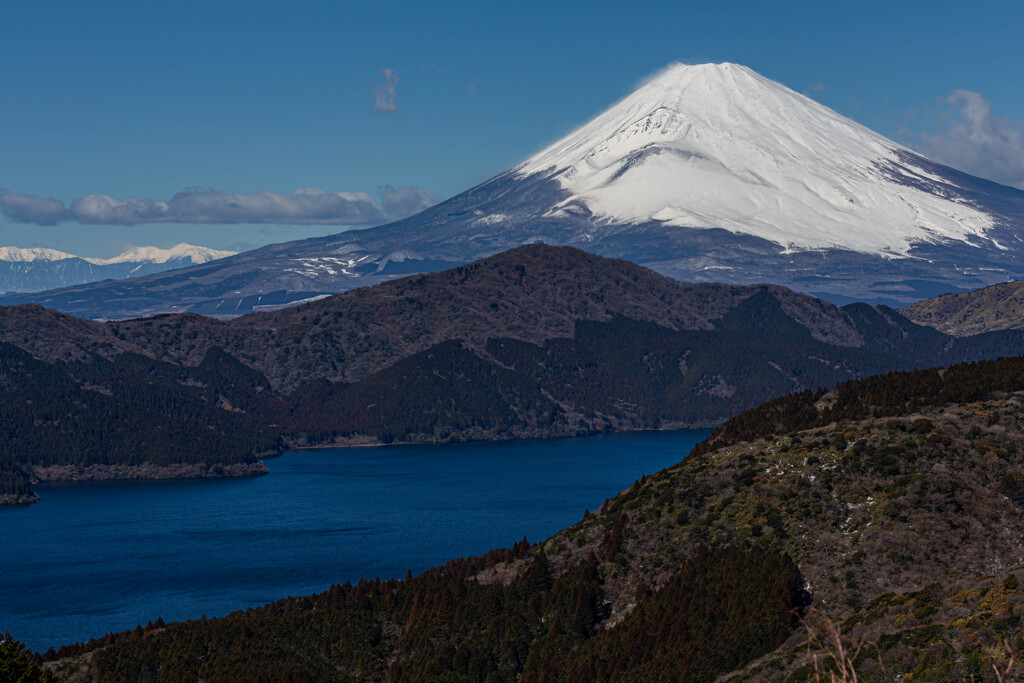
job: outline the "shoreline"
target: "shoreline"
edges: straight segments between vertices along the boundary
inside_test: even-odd
[[[282,449],[257,455],[255,463],[214,463],[176,464],[161,466],[145,463],[138,465],[117,465],[95,464],[86,466],[74,465],[35,466],[30,469],[30,481],[31,485],[68,482],[103,481],[135,481],[211,479],[238,479],[270,474],[263,460],[284,456],[286,451],[310,451],[355,448],[373,448],[391,446],[439,446],[478,443],[499,443],[572,439],[618,434],[715,430],[719,423],[693,425],[676,423],[656,428],[641,429],[614,429],[581,433],[572,433],[481,438],[425,439],[384,442],[375,437],[362,435],[332,442],[309,445],[285,445]],[[33,490],[30,494],[21,496],[0,496],[0,509],[38,504],[41,498]]]
[[[285,445],[283,452],[272,456],[260,456],[261,461],[267,457],[279,457],[287,451],[307,451],[352,448],[371,448],[393,446],[403,446],[430,445],[435,446],[480,443],[495,443],[519,441],[551,441],[555,440],[584,438],[603,435],[638,433],[698,431],[715,431],[723,422],[676,425],[655,428],[617,429],[570,434],[523,436],[513,436],[505,438],[481,438],[421,440],[382,442],[375,437],[357,437],[349,440],[309,445]]]
[[[149,480],[221,479],[234,478],[243,478],[268,474],[268,469],[260,459],[253,463],[176,464],[163,466],[158,466],[147,463],[140,465],[90,465],[86,466],[58,465],[32,468],[31,484],[83,481]]]
[[[18,507],[31,505],[39,502],[40,498],[34,491],[28,494],[16,495],[10,494],[0,495],[0,508],[5,507]]]
[[[158,466],[148,463],[140,465],[105,465],[97,464],[85,466],[67,465],[35,466],[30,469],[29,481],[30,485],[70,482],[131,481],[178,481],[202,479],[239,479],[266,475],[270,471],[260,458],[252,463],[206,463],[186,464],[180,463],[164,466]],[[0,495],[0,508],[11,508],[37,504],[42,501],[36,490],[22,495]],[[280,452],[273,455],[264,455],[259,458],[280,456]]]

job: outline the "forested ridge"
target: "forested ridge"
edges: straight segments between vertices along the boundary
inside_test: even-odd
[[[808,328],[816,340],[856,348],[864,343],[840,309],[823,301],[775,285],[745,286],[681,283],[627,261],[598,257],[574,248],[528,245],[442,272],[414,276],[351,291],[300,306],[223,321],[193,314],[164,315],[105,323],[79,319],[34,305],[0,307],[0,339],[28,350],[41,360],[77,360],[94,353],[108,358],[129,351],[180,365],[197,365],[210,347],[218,346],[267,377],[275,389],[287,393],[311,378],[354,383],[398,361],[449,340],[465,341],[475,348],[491,337],[510,337],[537,344],[552,338],[571,337],[577,320],[606,321],[616,316],[657,323],[674,330],[708,330],[735,305],[764,289],[780,301],[787,314]]]
[[[0,348],[0,361],[6,375],[4,410],[0,414],[3,451],[34,465],[151,464],[254,462],[255,454],[273,452],[278,446],[276,437],[246,416],[217,406],[214,401],[230,386],[223,383],[213,396],[208,388],[186,383],[206,376],[204,364],[184,376],[180,368],[132,354],[124,354],[110,361],[96,359],[93,363],[64,366],[41,363],[7,344]]]
[[[0,307],[0,339],[29,351],[41,361],[78,360],[95,355],[110,358],[128,351],[178,365],[198,365],[211,347],[219,347],[266,377],[277,392],[289,393],[310,378],[353,383],[414,354],[454,339],[478,349],[490,338],[511,338],[539,345],[551,339],[572,337],[577,321],[606,322],[616,317],[655,323],[672,330],[756,329],[769,334],[788,330],[835,347],[888,352],[919,364],[943,365],[977,358],[1020,353],[1024,348],[1024,333],[1014,330],[962,340],[912,323],[892,309],[855,304],[843,308],[773,284],[746,286],[678,282],[630,262],[595,256],[574,248],[530,244],[452,270],[408,277],[290,308],[223,321],[194,314],[165,315],[104,323],[79,319],[34,305]]]
[[[729,445],[689,456],[677,465],[647,477],[546,541],[452,562],[413,578],[336,586],[319,595],[289,599],[215,619],[151,625],[44,654],[47,666],[60,675],[88,671],[100,681],[143,680],[639,681],[644,680],[810,680],[836,666],[834,654],[818,636],[832,632],[844,644],[861,680],[992,681],[1024,644],[1019,614],[1024,607],[1024,553],[1019,540],[1024,514],[1024,379],[1016,359],[905,373],[890,393],[876,379],[840,384],[837,405],[860,406],[838,421],[784,431],[774,424]],[[814,409],[814,393],[802,397]],[[985,387],[998,374],[1003,383]]]

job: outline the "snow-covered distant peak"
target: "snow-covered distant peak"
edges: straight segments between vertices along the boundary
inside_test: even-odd
[[[30,248],[26,249],[10,246],[0,248],[0,261],[14,262],[57,261],[79,258],[95,265],[110,265],[124,263],[165,263],[172,260],[190,260],[196,265],[233,255],[238,252],[217,250],[185,243],[181,243],[168,249],[148,246],[142,247],[135,247],[115,257],[105,259],[83,257],[49,248]]]
[[[154,247],[137,247],[112,258],[87,258],[48,248],[22,249],[15,247],[0,247],[0,293],[24,293],[75,286],[102,279],[114,279],[153,274],[177,268],[202,264],[232,255],[236,252],[222,251],[181,243],[167,250]]]
[[[33,248],[25,249],[9,246],[7,247],[0,247],[0,261],[15,262],[30,262],[38,260],[43,261],[56,261],[74,258],[76,256],[53,249],[45,248]]]
[[[990,216],[962,203],[892,179],[893,166],[903,175],[934,181],[925,170],[907,164],[913,152],[811,99],[738,64],[671,65],[607,111],[513,169],[520,176],[542,173],[553,177],[571,195],[548,213],[554,216],[572,205],[584,204],[600,220],[610,223],[658,222],[685,227],[716,228],[757,236],[796,250],[837,248],[893,256],[904,255],[915,242],[966,241],[973,236],[984,236],[994,224]]]
[[[238,252],[217,250],[185,243],[181,243],[169,249],[163,249],[151,246],[135,247],[115,257],[108,259],[99,259],[91,258],[86,260],[98,265],[107,265],[130,262],[135,263],[165,263],[170,260],[183,259],[191,260],[196,265],[206,263],[210,261],[234,255]]]

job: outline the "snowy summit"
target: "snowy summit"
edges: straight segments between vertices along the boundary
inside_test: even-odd
[[[135,247],[115,257],[108,259],[88,259],[90,262],[103,265],[131,262],[142,263],[165,263],[172,260],[188,260],[196,265],[233,255],[237,252],[217,250],[185,243],[180,243],[168,249],[149,246],[145,247]]]
[[[913,243],[983,237],[994,224],[990,216],[955,199],[939,196],[889,178],[893,166],[922,180],[944,182],[928,171],[901,161],[901,154],[912,152],[818,103],[741,65],[727,64],[672,65],[616,105],[514,169],[519,175],[548,174],[571,194],[550,210],[550,216],[583,204],[600,220],[613,223],[657,221],[670,225],[703,228],[717,227],[762,238],[792,249],[838,248],[877,254],[904,255]]]
[[[0,247],[0,261],[15,262],[56,261],[71,259],[79,259],[97,265],[106,265],[130,263],[165,263],[169,261],[188,261],[196,265],[233,255],[237,252],[217,250],[185,243],[180,243],[168,249],[164,249],[152,246],[134,247],[112,258],[99,258],[81,257],[53,249],[43,248],[34,248],[24,249],[16,247]]]

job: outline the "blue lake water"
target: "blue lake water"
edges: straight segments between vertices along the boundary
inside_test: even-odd
[[[40,504],[0,510],[0,627],[37,650],[101,636],[161,617],[166,621],[213,616],[283,598],[322,591],[334,583],[370,578],[403,577],[408,569],[416,573],[458,556],[475,555],[527,538],[536,542],[571,524],[640,477],[679,462],[708,431],[631,433],[548,441],[294,451],[266,462],[270,475],[240,480],[113,482],[92,482],[39,486]]]

